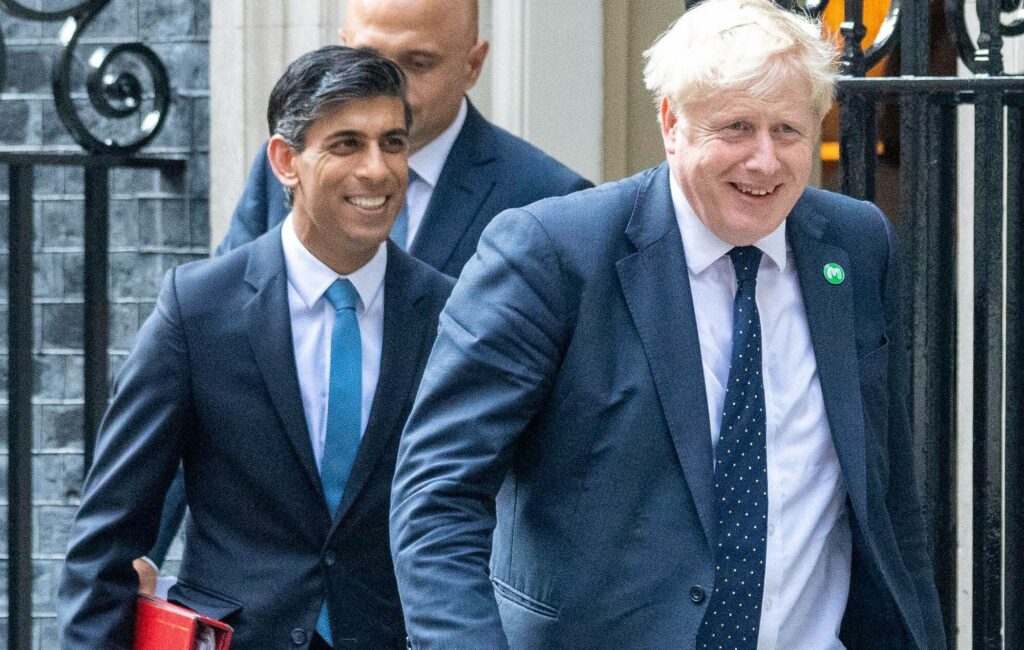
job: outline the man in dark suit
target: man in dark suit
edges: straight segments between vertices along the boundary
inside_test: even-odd
[[[797,650],[944,648],[944,638],[915,487],[892,228],[872,204],[807,188],[820,124],[832,98],[835,54],[814,23],[762,0],[709,0],[690,10],[650,49],[645,82],[658,98],[667,163],[619,182],[504,213],[488,227],[440,317],[439,333],[399,450],[392,502],[392,544],[407,626],[414,649],[724,648]]]
[[[179,580],[168,598],[235,627],[234,650],[297,647],[405,648],[406,639],[388,545],[387,513],[396,446],[433,338],[438,314],[451,289],[451,280],[392,245],[386,237],[406,195],[409,115],[401,69],[373,52],[334,46],[304,55],[290,66],[272,92],[268,114],[274,133],[268,148],[273,170],[292,197],[292,211],[282,224],[250,244],[219,257],[178,267],[167,275],[154,313],[138,334],[136,346],[119,375],[75,522],[59,595],[61,648],[129,649],[137,584],[131,561],[154,543],[162,497],[181,461],[191,516]]]
[[[478,37],[478,0],[349,0],[345,26],[338,32],[342,42],[352,46],[373,48],[400,65],[406,75],[413,120],[411,131],[410,182],[407,206],[399,215],[392,238],[415,257],[456,278],[475,249],[482,230],[497,213],[551,196],[558,196],[589,187],[590,183],[537,148],[488,122],[464,95],[477,82],[489,45]],[[264,148],[255,161],[218,254],[241,245],[279,224],[289,211],[283,188],[273,173]],[[146,555],[161,565],[181,519],[181,484],[177,480],[167,497],[166,515],[156,546]],[[138,560],[140,572],[155,581],[155,567]]]

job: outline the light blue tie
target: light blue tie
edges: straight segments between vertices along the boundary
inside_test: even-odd
[[[396,219],[390,232],[390,237],[402,250],[407,250],[408,246],[409,208],[408,189],[406,199]],[[419,177],[415,171],[409,168],[408,179],[408,185],[410,188]]]
[[[323,489],[332,519],[336,514],[360,444],[361,434],[362,382],[361,340],[355,309],[358,295],[352,283],[347,279],[338,279],[325,291],[325,297],[336,311],[332,330],[328,403],[325,443],[320,472]],[[326,600],[320,612],[316,630],[326,642],[333,645],[328,615],[328,606]]]

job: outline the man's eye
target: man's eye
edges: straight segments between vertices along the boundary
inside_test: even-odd
[[[408,146],[407,138],[396,136],[391,137],[385,138],[381,145],[383,150],[388,153],[401,153],[407,150]]]
[[[409,73],[423,73],[431,70],[434,66],[434,62],[425,60],[415,60],[404,63],[402,67]]]
[[[360,145],[360,141],[355,138],[348,138],[339,140],[332,144],[331,151],[335,153],[348,153],[357,150]]]
[[[743,130],[746,124],[740,121],[729,124],[727,128],[730,130],[739,131]]]

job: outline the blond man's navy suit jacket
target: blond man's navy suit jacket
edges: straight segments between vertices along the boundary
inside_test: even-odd
[[[714,582],[712,450],[700,349],[684,254],[670,196],[667,164],[624,180],[502,214],[488,228],[441,315],[439,333],[399,450],[392,503],[392,544],[407,626],[414,648],[615,649],[692,648]],[[846,486],[853,539],[852,583],[840,638],[851,648],[943,648],[944,640],[913,472],[912,442],[905,405],[908,378],[902,348],[892,227],[874,205],[808,188],[788,218],[787,235],[793,249],[829,424]],[[823,267],[832,261],[846,269],[846,280],[837,286],[824,280]]]

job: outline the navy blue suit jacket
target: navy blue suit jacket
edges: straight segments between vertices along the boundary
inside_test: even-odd
[[[494,216],[505,209],[523,206],[544,198],[563,195],[592,186],[589,182],[530,144],[489,123],[470,103],[466,118],[446,161],[416,237],[409,250],[412,255],[450,276],[457,277],[474,251],[481,232]],[[220,254],[251,241],[283,221],[290,209],[283,188],[272,171],[264,147],[254,162],[241,198],[235,209],[228,232],[216,252]],[[177,531],[181,517],[183,496],[180,478],[173,483],[166,500],[165,517],[156,545],[146,554],[158,564],[162,563]]]
[[[155,310],[138,333],[136,345],[116,380],[113,400],[101,427],[95,458],[73,528],[58,601],[62,648],[116,650],[130,648],[137,579],[130,563],[153,544],[160,518],[162,497],[181,462],[191,515],[178,584],[170,590],[170,599],[235,626],[234,650],[306,647],[325,597],[330,601],[336,647],[405,647],[405,634],[389,551],[387,520],[392,473],[399,437],[435,333],[437,316],[450,291],[452,281],[390,244],[384,283],[383,345],[379,381],[363,440],[338,512],[328,512],[305,420],[294,357],[280,229],[276,228],[251,244],[214,259],[185,265],[168,272]]]
[[[693,648],[715,576],[712,548],[718,534],[713,513],[712,448],[700,349],[682,244],[670,197],[667,164],[619,182],[505,213],[491,223],[441,315],[438,336],[400,447],[392,501],[392,542],[399,585],[413,647],[450,649]],[[854,543],[851,591],[841,636],[849,648],[943,648],[944,641],[913,473],[912,444],[905,407],[907,376],[901,351],[896,262],[890,225],[874,205],[808,188],[788,218],[787,233],[794,252],[830,427],[848,492]],[[821,269],[831,261],[847,270],[843,284],[828,284]]]
[[[585,179],[533,146],[488,122],[470,103],[465,121],[450,151],[416,236],[409,249],[412,255],[448,275],[456,277],[474,251],[481,232],[494,216],[505,209],[523,206],[544,198],[563,195],[592,186]],[[242,197],[235,210],[228,232],[217,252],[222,252],[250,241],[283,220],[289,210],[283,189],[271,171],[265,146],[254,163]]]

